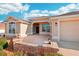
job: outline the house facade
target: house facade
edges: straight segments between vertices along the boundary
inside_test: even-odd
[[[6,27],[5,25],[6,30],[5,31],[5,35],[9,37],[23,37],[27,36],[26,32],[29,22],[17,19],[11,16],[9,17],[8,17],[5,23]]]
[[[7,36],[11,36],[9,37],[14,36],[24,37],[28,35],[40,34],[49,35],[50,33],[50,28],[49,21],[47,17],[38,18],[34,18],[29,21],[20,20],[15,18],[11,16],[7,18],[6,24],[6,28],[5,35]]]
[[[79,42],[79,12],[74,12],[70,13],[58,16],[52,17],[51,16],[51,21],[52,33],[51,36],[52,34],[52,39],[56,39],[58,41],[64,41],[75,42]]]
[[[57,16],[45,17],[41,17],[33,18],[28,21],[20,20],[13,17],[8,17],[7,21],[6,22],[6,27],[5,25],[6,29],[5,34],[7,36],[13,36],[24,37],[28,35],[40,34],[47,35],[51,35],[52,39],[53,41],[53,39],[58,41],[62,40],[67,41],[74,41],[78,42],[79,40],[79,13],[74,13],[72,14],[71,12],[70,14],[66,14]]]

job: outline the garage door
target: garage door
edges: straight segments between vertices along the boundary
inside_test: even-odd
[[[79,21],[77,20],[78,21],[74,20],[76,21],[64,21],[60,22],[60,38],[61,40],[70,41],[79,41]]]

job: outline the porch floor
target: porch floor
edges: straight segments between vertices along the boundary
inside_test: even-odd
[[[20,43],[33,45],[38,46],[36,45],[40,46],[44,44],[46,42],[48,42],[49,35],[28,35],[27,37],[23,38],[16,39],[15,42]]]

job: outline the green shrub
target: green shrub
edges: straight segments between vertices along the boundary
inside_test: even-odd
[[[7,54],[5,52],[1,51],[0,52],[0,56],[7,56]]]
[[[0,39],[0,47],[1,45],[0,49],[4,48],[2,49],[4,49],[8,47],[7,39],[3,37],[1,38]]]
[[[49,54],[46,53],[43,55],[48,56],[63,56],[63,54],[57,53],[47,53]]]
[[[2,45],[1,47],[0,45],[0,51],[4,50],[3,49]]]
[[[0,38],[0,45],[4,45],[7,41],[5,38]]]
[[[8,46],[8,42],[7,42],[3,45],[3,49],[7,48]]]

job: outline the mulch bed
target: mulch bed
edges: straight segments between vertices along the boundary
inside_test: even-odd
[[[39,47],[38,45],[38,47],[26,45],[21,44],[17,43],[14,45],[14,50],[17,51],[23,51],[25,55],[26,54],[29,56],[39,56],[39,55],[43,56],[45,52],[46,53],[57,53],[59,50],[56,48],[44,47]]]

